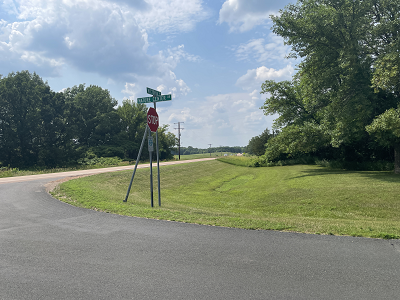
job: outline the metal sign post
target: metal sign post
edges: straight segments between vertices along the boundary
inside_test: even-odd
[[[132,184],[137,168],[138,163],[140,159],[141,154],[144,144],[144,140],[145,142],[146,135],[148,131],[148,127],[146,124],[146,128],[143,137],[142,141],[138,155],[135,165],[135,166],[131,179],[126,196],[123,202],[127,202],[128,197],[131,189]]]
[[[160,185],[160,176],[159,159],[159,152],[158,135],[158,129],[156,132],[156,144],[157,158],[157,162],[158,180],[158,198],[159,206],[161,206],[161,202]],[[154,109],[156,109],[156,102],[154,102]]]
[[[151,207],[153,207],[153,186],[152,163],[153,141],[151,134],[151,132],[156,132],[156,143],[157,159],[158,181],[158,198],[159,206],[161,206],[160,180],[159,155],[158,131],[159,121],[158,115],[156,111],[156,102],[163,101],[167,101],[172,100],[172,96],[170,94],[166,95],[161,95],[161,92],[147,87],[147,93],[153,96],[150,97],[137,98],[137,103],[154,103],[154,108],[150,108],[147,114],[147,124],[138,156],[127,193],[124,202],[128,202],[127,201],[134,177],[147,133],[148,133],[148,146],[150,161],[150,179],[151,201]]]
[[[152,165],[152,161],[153,143],[153,139],[151,135],[151,133],[149,130],[148,143],[148,147],[150,163],[150,187],[151,203],[151,207],[154,207],[153,200],[153,180]]]

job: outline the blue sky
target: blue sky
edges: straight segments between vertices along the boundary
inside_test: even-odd
[[[176,122],[184,122],[181,140],[182,146],[205,148],[210,144],[214,146],[246,146],[251,137],[261,134],[266,127],[271,128],[274,117],[263,115],[261,108],[266,96],[260,94],[261,84],[269,78],[277,81],[289,80],[295,72],[297,61],[284,59],[291,49],[283,44],[283,39],[273,34],[270,29],[272,25],[269,16],[293,1],[257,0],[108,0],[1,0],[0,5],[0,74],[5,76],[11,72],[26,70],[36,73],[49,83],[54,92],[83,83],[97,85],[109,90],[112,96],[121,104],[123,99],[135,100],[139,97],[146,97],[146,87],[157,89],[164,94],[172,94],[172,101],[157,103],[161,124],[170,124],[169,130],[177,135]]]

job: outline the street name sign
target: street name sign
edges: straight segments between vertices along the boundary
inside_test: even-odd
[[[151,131],[152,132],[156,132],[158,128],[159,124],[159,118],[157,113],[155,109],[151,107],[150,107],[147,114],[147,123]]]
[[[161,96],[161,92],[147,87],[147,94],[150,94],[154,96]]]
[[[172,95],[170,94],[166,95],[162,95],[158,96],[148,97],[137,98],[137,103],[151,103],[155,102],[168,101],[172,100]]]
[[[150,135],[148,138],[148,150],[149,152],[153,152],[153,139]]]

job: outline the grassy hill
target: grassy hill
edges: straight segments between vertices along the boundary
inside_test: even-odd
[[[134,180],[130,196],[127,203],[123,203],[132,173],[128,171],[108,173],[76,179],[63,183],[53,194],[60,199],[74,205],[117,214],[211,225],[243,228],[248,229],[270,229],[319,234],[346,235],[385,238],[400,238],[400,177],[391,172],[330,170],[319,166],[303,165],[256,168],[241,167],[217,161],[208,161],[172,166],[161,167],[161,194],[162,206],[150,208],[149,169],[139,169]],[[154,204],[158,205],[156,172],[154,172]]]

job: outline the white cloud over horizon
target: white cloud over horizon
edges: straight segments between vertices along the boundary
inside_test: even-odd
[[[182,132],[182,145],[195,147],[201,143],[205,149],[208,143],[215,142],[216,136],[219,144],[215,146],[230,144],[234,146],[246,145],[254,132],[261,131],[256,135],[261,134],[266,127],[271,127],[273,119],[265,116],[259,108],[264,102],[260,97],[254,97],[255,93],[246,93],[220,94],[206,97],[203,101],[192,101],[190,106],[186,105],[182,107],[159,108],[160,120],[166,120],[170,127],[170,129],[176,127],[173,123],[184,122],[183,127],[187,130]],[[232,136],[236,136],[236,143],[227,142]],[[198,144],[191,144],[186,141],[191,141],[195,140]]]
[[[219,2],[200,0],[38,0],[0,0],[0,62],[2,75],[23,70],[34,72],[50,82],[50,87],[57,91],[82,83],[97,85],[109,89],[113,97],[119,100],[128,99],[135,100],[146,95],[146,87],[156,88],[164,94],[172,94],[173,100],[157,105],[163,120],[169,123],[173,133],[173,122],[186,122],[184,136],[192,146],[211,143],[245,146],[250,138],[261,133],[272,120],[264,116],[259,107],[264,103],[259,94],[261,83],[267,79],[282,80],[290,79],[294,72],[291,62],[284,59],[289,50],[281,38],[273,34],[265,25],[269,24],[269,13],[278,11],[285,4],[270,0],[228,0]]]
[[[148,32],[137,24],[136,19],[144,20],[142,15],[151,14],[155,9],[171,19],[169,23],[170,27],[190,29],[196,21],[189,17],[200,12],[201,4],[198,0],[186,1],[182,10],[177,13],[179,17],[174,17],[174,13],[166,12],[173,7],[180,1],[137,1],[134,6],[128,1],[106,1],[84,0],[67,1],[57,0],[50,1],[30,0],[20,0],[18,9],[12,1],[3,2],[3,7],[8,7],[8,11],[17,14],[19,21],[14,22],[0,21],[0,62],[3,67],[15,70],[22,69],[33,69],[43,76],[52,77],[62,76],[64,66],[69,66],[82,72],[98,74],[113,81],[124,82],[125,86],[122,92],[129,98],[135,97],[134,87],[139,88],[140,84],[147,81],[163,83],[174,96],[185,95],[191,90],[182,79],[178,79],[173,71],[182,60],[193,61],[200,61],[199,57],[185,52],[183,44],[169,48],[154,55],[148,55]],[[156,22],[151,22],[151,29],[155,29]],[[161,31],[167,30],[164,25]]]
[[[219,13],[219,25],[225,22],[229,25],[231,33],[236,31],[243,32],[248,31],[257,26],[267,24],[270,20],[270,15],[276,15],[283,6],[290,2],[285,0],[281,1],[265,0],[225,0]]]
[[[287,80],[291,80],[292,76],[294,75],[295,71],[291,64],[290,64],[285,67],[281,69],[277,70],[273,68],[268,68],[264,66],[254,69],[248,70],[246,74],[242,76],[237,80],[236,85],[246,90],[253,90],[253,89],[261,86],[261,84],[267,80],[274,80],[278,81]]]
[[[241,61],[255,59],[257,62],[262,63],[278,60],[283,60],[287,57],[290,52],[290,47],[285,45],[284,44],[283,38],[271,33],[266,40],[266,38],[253,39],[245,43],[241,44],[234,49],[236,57]]]

